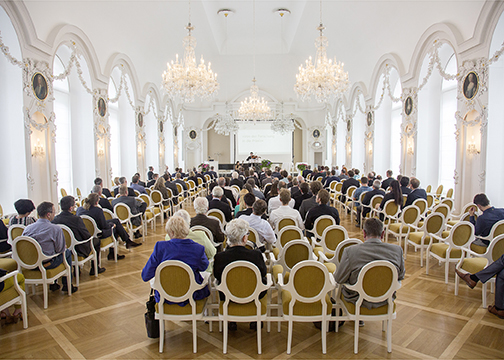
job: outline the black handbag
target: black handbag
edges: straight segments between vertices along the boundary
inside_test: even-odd
[[[151,289],[149,299],[146,303],[147,312],[144,314],[146,330],[147,330],[147,334],[149,338],[159,338],[160,334],[159,329],[159,320],[155,319],[155,307],[156,303],[154,295],[154,291],[155,290]]]

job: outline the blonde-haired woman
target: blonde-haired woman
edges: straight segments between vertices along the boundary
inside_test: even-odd
[[[235,206],[235,207],[234,215],[236,219],[238,212],[245,210],[247,206],[246,205],[244,200],[243,200],[245,195],[250,192],[246,189],[242,189],[239,194],[239,196],[238,200],[239,204]]]
[[[157,190],[160,191],[163,197],[163,205],[167,206],[168,204],[169,206],[169,201],[170,197],[167,189],[165,185],[165,181],[164,177],[159,177],[156,181],[153,190]]]
[[[166,241],[158,241],[155,245],[153,252],[142,271],[142,279],[149,282],[155,275],[156,269],[164,260],[178,260],[183,262],[190,266],[194,273],[197,282],[201,283],[203,279],[199,272],[207,270],[209,262],[205,253],[205,247],[187,238],[190,230],[189,226],[183,218],[179,216],[173,216],[168,221],[166,225],[167,234],[170,240]],[[200,300],[209,296],[210,292],[208,286],[195,292],[194,297],[195,300]],[[183,307],[190,302],[186,301],[178,304]],[[155,295],[156,301],[159,302],[159,295],[156,291]]]

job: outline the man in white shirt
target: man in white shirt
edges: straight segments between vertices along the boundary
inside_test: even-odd
[[[268,214],[270,214],[275,210],[279,208],[282,204],[279,195],[274,197],[273,197],[269,199],[268,206]],[[285,182],[280,181],[278,184],[279,190],[280,191],[287,188],[287,186]],[[294,198],[289,201],[288,207],[289,206],[294,209],[295,202]]]
[[[270,224],[265,220],[260,217],[265,213],[267,206],[265,200],[257,200],[253,206],[253,213],[250,215],[243,215],[239,218],[248,222],[250,227],[257,231],[261,243],[266,243],[273,244],[277,241],[273,230]]]
[[[294,218],[298,227],[302,230],[304,229],[304,224],[302,219],[298,211],[292,208],[289,204],[294,201],[291,197],[290,191],[286,189],[282,189],[280,192],[279,197],[282,205],[275,210],[270,213],[269,221],[275,230],[276,229],[278,222],[282,219],[287,217]]]

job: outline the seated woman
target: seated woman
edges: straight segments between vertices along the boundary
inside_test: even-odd
[[[199,272],[204,271],[208,268],[209,262],[203,246],[187,238],[190,231],[189,226],[184,219],[178,216],[173,216],[168,221],[166,226],[167,234],[171,240],[167,241],[158,241],[155,245],[153,252],[142,271],[142,279],[149,282],[155,275],[156,269],[164,260],[179,260],[189,265],[194,273],[196,282],[202,283],[203,279]],[[195,292],[193,296],[194,300],[200,300],[209,296],[210,292],[208,286]],[[160,300],[159,294],[156,290],[155,294],[156,302]],[[186,301],[178,304],[183,307],[190,302]]]
[[[190,171],[189,174],[188,181],[190,180],[194,181],[196,187],[197,185],[198,187],[198,179],[194,171]]]
[[[1,311],[0,316],[1,322],[3,327],[4,322],[6,324],[17,323],[22,317],[22,311],[20,305],[14,305],[15,309],[14,313],[11,315],[8,308]],[[0,278],[4,276],[17,268],[17,263],[12,259],[0,259]],[[10,277],[4,281],[0,282],[0,294],[7,292],[10,288],[14,287],[14,277]],[[17,276],[17,281],[20,287],[24,291],[25,289],[25,278],[20,272]]]
[[[19,215],[14,215],[10,217],[9,222],[9,226],[11,225],[18,224],[26,226],[36,222],[36,218],[30,215],[33,210],[35,210],[35,207],[32,201],[28,199],[18,199],[14,204],[14,206],[18,214]]]
[[[393,199],[396,204],[400,207],[402,207],[403,203],[402,191],[401,190],[399,182],[397,180],[393,180],[390,185],[391,189],[391,191],[385,194],[383,198],[381,203],[376,205],[376,209],[381,210],[383,210],[386,202],[392,199]],[[384,219],[384,215],[380,213],[380,220],[383,221]]]
[[[204,231],[194,231],[190,230],[187,238],[192,240],[197,243],[204,246],[205,250],[205,253],[210,264],[206,270],[207,272],[212,273],[213,265],[213,260],[217,250],[213,243],[210,240]],[[189,227],[191,219],[189,213],[185,210],[179,210],[172,216],[177,216],[182,218],[186,222]],[[164,240],[170,240],[168,233]],[[168,231],[168,229],[165,230]]]
[[[170,197],[167,189],[165,185],[165,179],[162,177],[161,177],[156,180],[153,190],[156,190],[160,191],[163,197],[163,204],[164,206],[168,206],[170,202],[169,201]]]
[[[234,216],[236,217],[238,212],[245,210],[247,207],[243,199],[245,195],[249,193],[249,191],[245,188],[240,191],[237,203],[236,207],[235,205]]]

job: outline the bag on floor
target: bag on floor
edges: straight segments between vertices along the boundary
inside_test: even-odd
[[[159,338],[160,335],[159,330],[159,320],[155,319],[155,305],[156,303],[154,295],[154,291],[155,290],[151,289],[149,299],[146,303],[147,312],[144,314],[146,330],[147,330],[147,334],[149,338]]]

